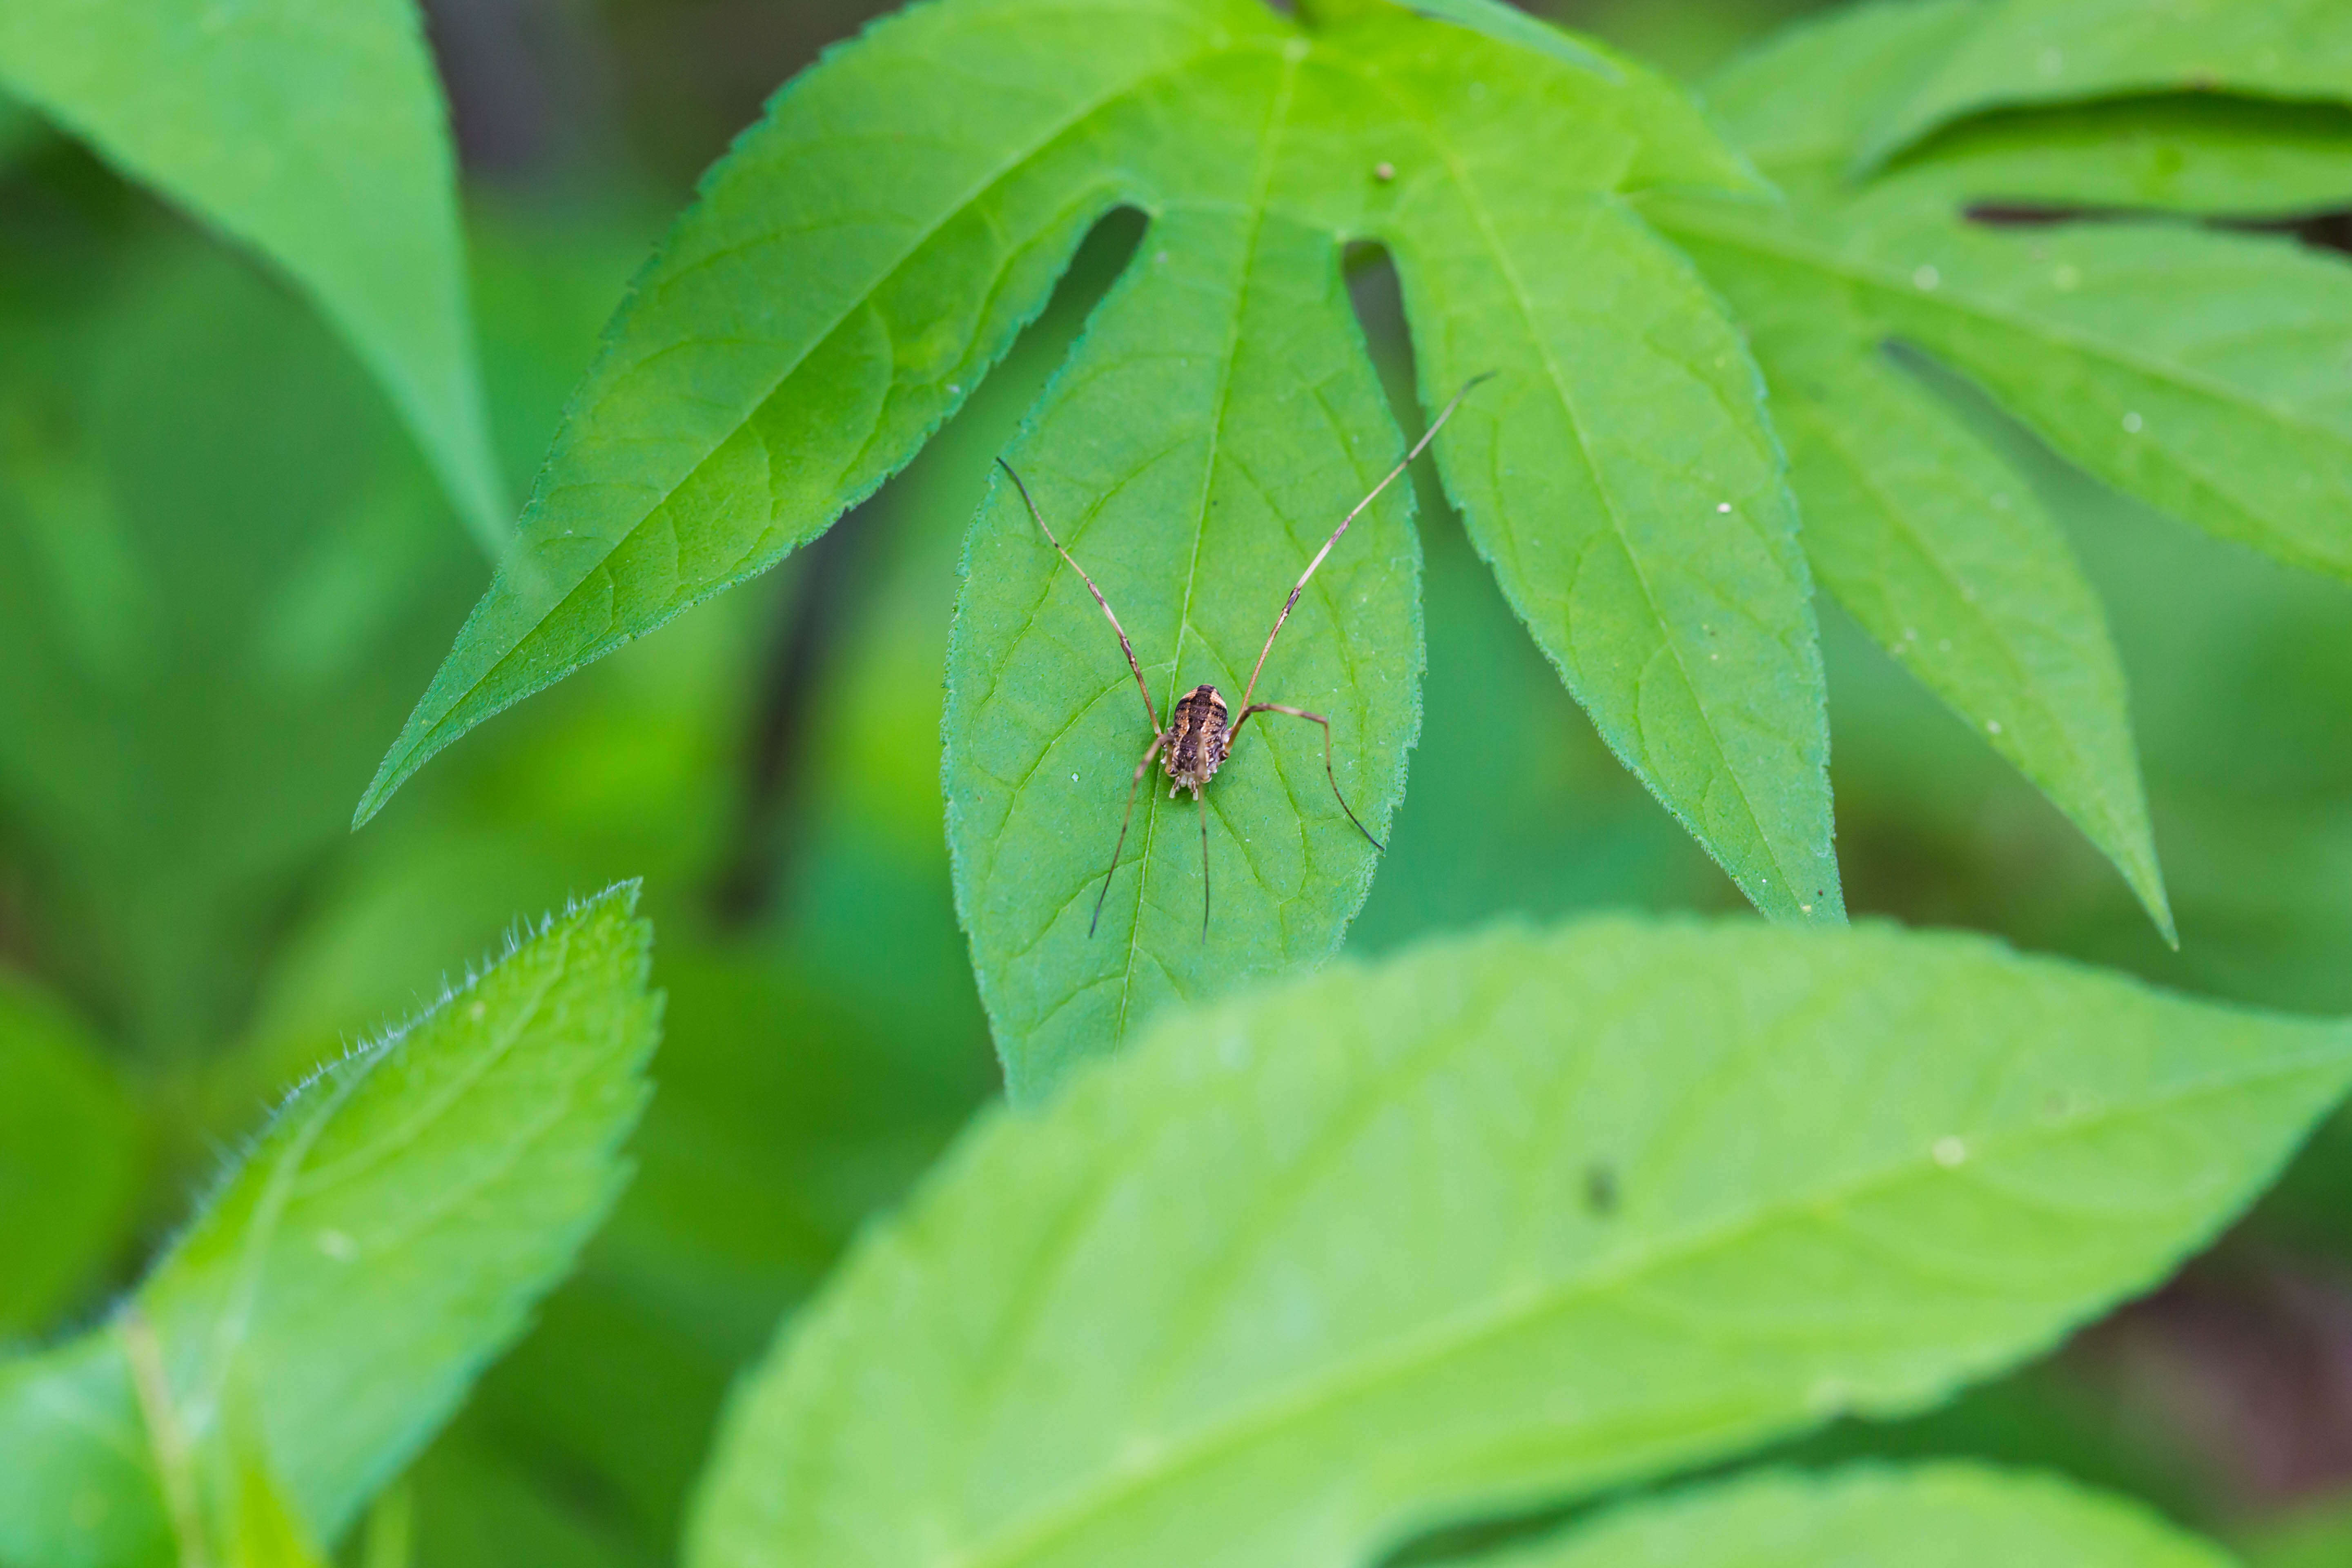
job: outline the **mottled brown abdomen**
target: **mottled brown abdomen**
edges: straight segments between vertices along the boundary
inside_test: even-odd
[[[1191,788],[1196,799],[1226,757],[1229,742],[1226,703],[1213,686],[1203,683],[1180,698],[1173,708],[1163,766],[1171,781],[1171,797],[1181,788]]]

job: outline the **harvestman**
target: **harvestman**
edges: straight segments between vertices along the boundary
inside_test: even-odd
[[[1376,850],[1385,849],[1349,808],[1337,784],[1328,720],[1326,716],[1276,702],[1251,703],[1255,685],[1275,641],[1307,584],[1349,526],[1392,483],[1428,446],[1471,390],[1491,377],[1491,373],[1475,377],[1457,392],[1405,456],[1341,520],[1303,572],[1273,624],[1244,690],[1242,713],[1227,727],[1227,706],[1213,684],[1202,683],[1175,700],[1170,726],[1162,726],[1128,637],[1104,595],[1048,527],[1018,473],[1002,457],[997,460],[1013,482],[1033,519],[1063,559],[1078,574],[1113,627],[1144,702],[1154,737],[1136,768],[1121,827],[1088,926],[1093,936],[1125,845],[1139,789],[1155,757],[1161,757],[1173,799],[1180,789],[1190,788],[1199,807],[1202,851],[1203,941],[1209,929],[1208,826],[1203,789],[1230,755],[1233,742],[1251,716],[1275,712],[1312,722],[1322,728],[1327,776],[1342,811]]]

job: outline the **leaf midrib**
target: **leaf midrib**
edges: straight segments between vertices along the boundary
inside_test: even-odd
[[[1948,1174],[1923,1152],[1902,1163],[1885,1165],[1819,1192],[1784,1194],[1780,1201],[1702,1226],[1676,1241],[1628,1255],[1613,1267],[1527,1293],[1505,1305],[1462,1314],[1328,1379],[1235,1411],[1160,1449],[1171,1461],[1148,1473],[1131,1472],[1033,1517],[1033,1521],[957,1558],[959,1568],[1012,1568],[1026,1555],[1187,1471],[1199,1468],[1295,1420],[1307,1420],[1352,1396],[1412,1375],[1426,1366],[1605,1291],[1633,1286],[1653,1270],[1695,1260],[1822,1205],[1843,1206],[1909,1180]],[[2047,1125],[1969,1137],[1969,1163],[1979,1164],[1993,1152],[2074,1136],[2210,1097],[2255,1091],[2279,1081],[2346,1067],[2344,1046],[2279,1063],[2261,1072],[2206,1080]]]
[[[1175,654],[1171,665],[1165,712],[1172,725],[1177,694],[1181,689],[1181,662],[1188,633],[1196,637],[1192,622],[1211,495],[1214,488],[1223,430],[1229,415],[1233,378],[1248,294],[1255,279],[1258,250],[1269,213],[1268,196],[1304,52],[1294,48],[1281,51],[1283,70],[1268,112],[1265,128],[1258,140],[1260,157],[1253,180],[1248,216],[1250,234],[1242,257],[1225,353],[1222,363],[1199,504],[1194,510],[1194,534],[1184,594],[1180,604]],[[1150,872],[1160,811],[1149,808],[1138,865],[1136,907],[1126,961],[1121,969],[1119,1002],[1112,1033],[1113,1045],[1126,1038],[1146,911]],[[1205,889],[1208,868],[1204,863],[1202,872]]]

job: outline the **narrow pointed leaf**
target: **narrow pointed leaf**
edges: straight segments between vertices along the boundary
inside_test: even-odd
[[[1974,7],[1944,57],[1864,137],[1858,151],[1863,163],[1875,165],[1948,122],[1995,109],[2168,92],[2217,90],[2263,98],[2352,103],[2352,15],[2336,0],[2175,0],[2155,6],[2139,0],[1994,0]]]
[[[41,1331],[126,1240],[141,1173],[142,1129],[135,1105],[89,1034],[55,1002],[18,982],[0,977],[0,1341]]]
[[[1904,163],[1906,171],[1939,181],[1956,203],[2278,216],[2333,210],[2352,201],[2352,109],[2333,104],[2277,103],[2186,95],[2053,105],[2031,115],[1996,115],[1949,127]],[[1855,145],[1949,56],[1984,9],[1972,0],[1916,0],[1912,3],[1851,5],[1780,30],[1717,74],[1706,85],[1706,100],[1750,156],[1791,189],[1832,200],[1851,193],[1850,164]]]
[[[487,430],[467,305],[454,156],[437,80],[414,0],[342,0],[325,9],[300,0],[249,0],[228,8],[201,0],[13,0],[0,10],[0,84],[89,142],[108,160],[280,267],[319,305],[383,386],[460,511],[488,547],[506,539],[508,511]]]
[[[1963,372],[2063,453],[2103,479],[2212,531],[2312,570],[2352,577],[2352,385],[2340,372],[2352,342],[2352,270],[2282,238],[2201,232],[2173,224],[2082,224],[2021,233],[1990,230],[1963,220],[1955,194],[1933,167],[1895,174],[1846,196],[1802,165],[1774,168],[1811,197],[1788,215],[1700,197],[1654,203],[1652,214],[1737,293],[1731,271],[1834,295],[1870,339],[1904,338]],[[2229,300],[2228,308],[2180,309],[2182,300]]]
[[[2256,104],[2203,98],[2175,98],[2052,110],[2024,117],[1973,121],[1938,139],[1932,160],[1912,168],[1946,187],[1960,204],[1975,206],[2168,212],[2248,220],[2305,216],[2352,207],[2352,107]]]
[[[1852,150],[1889,98],[1934,69],[1981,11],[1958,0],[1919,5],[1864,6],[1788,32],[1722,74],[1709,94],[1735,136],[1793,198],[1787,211],[1673,194],[1643,202],[1748,321],[1777,394],[1814,565],[1866,626],[2051,796],[2123,870],[2162,930],[2171,930],[2148,837],[2117,666],[2096,605],[2023,485],[1975,437],[1882,360],[1888,344],[1903,342],[1960,372],[2092,472],[2215,531],[2322,572],[2352,573],[2352,408],[2336,365],[2352,347],[2344,268],[2282,243],[2157,223],[2099,223],[1998,231],[1969,220],[1972,206],[2006,203],[2209,210],[2236,177],[2254,211],[2288,211],[2343,183],[2322,152],[2343,127],[2313,123],[2310,111],[2260,109],[2251,125],[2294,131],[2286,142],[2269,142],[2207,105],[2115,105],[1958,129],[1887,177],[1851,179]]]
[[[2098,1496],[2057,1479],[1951,1463],[1905,1469],[1858,1468],[1821,1477],[1778,1473],[1627,1505],[1549,1542],[1480,1558],[1486,1568],[1625,1568],[1631,1564],[1706,1563],[1717,1568],[2230,1568],[2231,1559],[2217,1547],[2177,1530],[2135,1505]]]
[[[1832,842],[1825,700],[1806,569],[1778,452],[1762,416],[1760,378],[1734,329],[1696,278],[1622,206],[1608,199],[1540,205],[1507,187],[1482,191],[1465,179],[1434,200],[1454,209],[1423,216],[1396,240],[1427,396],[1469,374],[1496,371],[1502,384],[1466,412],[1439,447],[1447,487],[1515,607],[1610,744],[1769,916],[1836,921],[1843,910]]]
[[[1849,319],[1836,292],[1811,288],[1806,274],[1748,268],[1695,244],[1694,256],[1718,279],[1744,321],[1772,384],[1777,427],[1790,448],[1792,479],[1804,505],[1806,552],[1826,587],[1879,643],[2050,797],[2118,868],[2168,941],[2174,933],[2150,827],[2129,719],[2124,674],[2098,600],[2030,482],[1871,343],[1869,321]]]
[[[360,805],[362,820],[429,756],[484,719],[782,559],[903,465],[1041,309],[1087,227],[1127,193],[1131,143],[1160,128],[1159,99],[1194,60],[1279,22],[1252,0],[1072,0],[1043,8],[1022,0],[963,0],[908,10],[797,79],[709,175],[611,330],[605,351],[575,396],[523,519],[516,554],[479,604]]]
[[[741,1392],[706,1484],[688,1555],[695,1568],[956,1561],[972,1568],[1097,1563],[1339,1568],[1438,1520],[1572,1497],[1709,1458],[1840,1413],[1907,1411],[2047,1346],[2069,1327],[2158,1279],[2240,1208],[2352,1081],[2352,1027],[2215,1008],[1963,938],[1602,921],[1542,935],[1504,930],[1169,1019],[1124,1058],[1083,1074],[1042,1111],[984,1118],[898,1222],[872,1235]]]
[[[1794,920],[1842,920],[1826,775],[1827,728],[1808,579],[1778,451],[1762,415],[1762,383],[1734,327],[1682,258],[1646,228],[1624,192],[1698,187],[1750,194],[1756,178],[1673,90],[1629,65],[1614,85],[1534,51],[1467,38],[1436,48],[1426,28],[1378,15],[1332,37],[1357,68],[1326,89],[1361,119],[1359,143],[1393,173],[1359,209],[1332,216],[1365,225],[1391,247],[1403,285],[1426,407],[1434,409],[1474,375],[1493,374],[1436,444],[1445,483],[1510,601],[1612,746],[1769,915]],[[1558,151],[1540,166],[1524,155],[1531,142]]]
[[[1208,792],[1206,931],[1200,808],[1153,766],[1097,929],[1088,931],[1137,765],[1153,734],[1112,627],[1005,484],[994,489],[971,540],[950,657],[945,784],[959,900],[1012,1096],[1034,1098],[1080,1059],[1113,1048],[1168,1001],[1203,999],[1251,976],[1328,957],[1369,889],[1376,853],[1334,800],[1319,728],[1280,714],[1252,720]],[[1349,310],[1335,241],[1278,217],[1203,206],[1174,211],[1146,233],[1140,264],[1107,303],[1012,458],[1049,522],[1120,616],[1164,724],[1180,693],[1215,684],[1237,720],[1253,667],[1292,585],[1336,525],[1403,451]],[[1397,485],[1349,528],[1290,614],[1255,695],[1327,716],[1339,790],[1372,835],[1385,835],[1418,722],[1423,650],[1410,487]]]
[[[572,911],[404,1031],[341,1062],[300,1088],[132,1300],[154,1333],[178,1426],[193,1448],[220,1443],[240,1387],[287,1499],[316,1539],[331,1539],[446,1419],[482,1365],[519,1332],[530,1304],[562,1275],[625,1175],[616,1148],[640,1111],[658,1006],[646,990],[647,934],[624,890]],[[170,1531],[121,1335],[109,1326],[39,1356],[1,1363],[0,1561],[115,1567],[170,1561]]]

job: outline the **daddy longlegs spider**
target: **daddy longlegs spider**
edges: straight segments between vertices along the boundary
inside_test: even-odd
[[[1282,714],[1312,722],[1322,728],[1327,776],[1343,813],[1378,852],[1385,847],[1355,816],[1337,784],[1329,722],[1327,716],[1276,702],[1250,701],[1276,639],[1307,584],[1349,527],[1423,451],[1470,392],[1493,373],[1473,377],[1448,402],[1405,456],[1343,517],[1302,573],[1272,626],[1244,690],[1241,715],[1227,727],[1228,708],[1213,684],[1202,683],[1175,700],[1169,725],[1163,727],[1127,634],[1098,587],[1053,533],[1016,470],[1001,456],[998,461],[1013,483],[1033,519],[1063,560],[1077,574],[1112,626],[1141,696],[1154,737],[1135,769],[1121,827],[1089,921],[1088,935],[1094,935],[1130,827],[1138,791],[1155,757],[1160,757],[1174,798],[1180,789],[1190,788],[1200,812],[1203,896],[1202,941],[1206,940],[1210,921],[1207,815],[1203,789],[1230,755],[1233,742],[1251,717],[1262,713]]]

